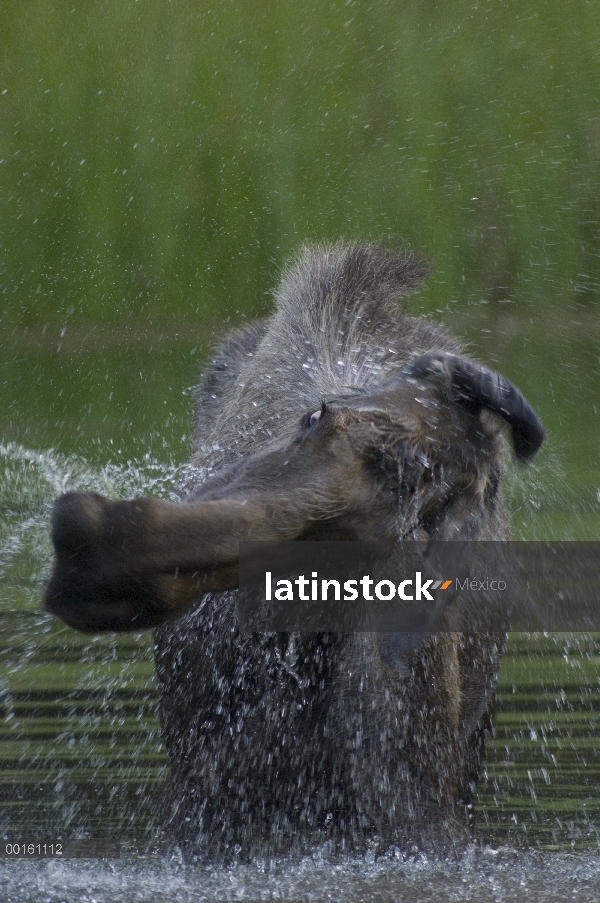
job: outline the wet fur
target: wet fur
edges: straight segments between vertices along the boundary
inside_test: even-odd
[[[51,520],[56,562],[44,596],[47,609],[84,632],[154,629],[161,723],[170,763],[163,814],[168,834],[188,855],[220,859],[307,852],[325,842],[331,850],[359,852],[372,845],[448,853],[462,850],[469,839],[468,803],[474,791],[491,722],[494,688],[504,646],[509,606],[498,594],[483,605],[467,593],[449,594],[419,633],[240,633],[236,615],[240,541],[259,538],[270,541],[336,540],[383,541],[393,552],[386,563],[386,576],[399,576],[417,553],[415,539],[427,545],[428,566],[444,571],[445,540],[459,540],[467,557],[476,540],[504,540],[510,536],[501,488],[506,443],[500,432],[501,419],[509,425],[515,455],[529,459],[543,442],[543,427],[519,391],[505,378],[463,357],[458,342],[426,318],[406,315],[402,303],[426,273],[415,258],[368,245],[309,248],[284,272],[272,316],[229,335],[205,373],[198,393],[194,449],[178,503],[148,497],[118,502],[93,493],[67,493],[56,500]]]
[[[220,857],[305,850],[326,840],[339,850],[363,850],[369,839],[406,848],[413,844],[443,852],[461,849],[470,835],[466,808],[479,773],[485,733],[489,729],[494,685],[504,646],[504,632],[495,625],[489,635],[437,634],[425,639],[412,654],[408,676],[402,678],[382,654],[375,635],[240,636],[234,616],[236,592],[204,596],[192,613],[155,631],[161,721],[171,764],[165,806],[166,827],[188,852]],[[368,246],[307,249],[283,275],[274,316],[233,333],[220,348],[199,387],[192,463],[211,475],[274,440],[293,437],[301,413],[318,409],[322,399],[369,391],[385,383],[415,357],[434,351],[462,352],[459,343],[431,321],[406,315],[401,304],[426,273],[414,258]],[[503,444],[495,421],[488,429],[489,459],[453,460],[464,478],[464,505],[483,504],[482,538],[506,539],[509,534],[499,483],[503,467]],[[391,456],[408,471],[407,450],[389,443]],[[458,497],[455,516],[459,530],[465,517]]]

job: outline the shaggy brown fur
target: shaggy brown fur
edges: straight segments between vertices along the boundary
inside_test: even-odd
[[[239,540],[383,540],[400,548],[404,540],[504,540],[510,535],[500,488],[504,449],[497,414],[510,424],[516,453],[524,459],[537,451],[544,433],[531,408],[511,383],[462,357],[459,344],[427,319],[407,316],[401,304],[426,273],[412,257],[366,245],[307,249],[284,274],[272,317],[230,335],[215,357],[199,388],[192,466],[183,505],[150,499],[114,503],[93,494],[68,494],[57,501],[52,522],[57,564],[46,594],[46,606],[76,628],[130,630],[154,625],[161,722],[170,760],[165,821],[174,838],[188,851],[221,857],[303,850],[326,840],[337,849],[356,850],[377,839],[384,846],[460,849],[469,836],[466,807],[479,773],[485,733],[489,728],[494,685],[503,650],[507,611],[493,610],[482,623],[474,609],[471,630],[452,633],[450,615],[442,614],[432,634],[241,634],[235,616]]]

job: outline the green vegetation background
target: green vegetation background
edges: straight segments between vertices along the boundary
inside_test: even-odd
[[[532,497],[533,515],[523,508],[523,535],[534,534],[532,517],[553,499],[546,525],[555,536],[598,538],[600,334],[600,5],[582,0],[447,0],[336,0],[332,1],[196,0],[100,0],[88,3],[6,0],[0,11],[0,316],[2,405],[0,436],[33,447],[135,459],[147,449],[185,459],[191,406],[182,390],[192,385],[211,344],[232,324],[268,312],[278,270],[303,242],[366,238],[412,247],[434,264],[434,275],[411,307],[442,319],[482,358],[516,381],[543,416],[550,437],[540,463],[544,500]]]

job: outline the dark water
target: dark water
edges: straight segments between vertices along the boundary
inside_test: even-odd
[[[476,847],[459,862],[408,861],[392,856],[330,861],[325,850],[300,863],[283,861],[209,870],[187,867],[157,851],[161,842],[159,809],[166,762],[157,717],[150,634],[97,638],[78,635],[40,611],[41,591],[50,569],[49,514],[53,499],[65,489],[92,489],[117,498],[146,493],[168,497],[184,465],[190,442],[193,386],[210,337],[201,330],[177,326],[170,332],[81,334],[69,341],[13,335],[0,369],[8,403],[0,413],[4,439],[0,443],[0,820],[3,836],[13,842],[76,838],[120,840],[123,858],[110,861],[0,861],[0,899],[54,901],[253,899],[321,900],[326,898],[424,900],[596,899],[599,891],[600,759],[597,743],[600,661],[597,637],[578,635],[513,635],[501,673],[496,724],[474,809]],[[538,461],[528,469],[510,468],[506,483],[516,538],[598,539],[600,506],[594,481],[594,449],[579,454],[595,441],[593,431],[581,443],[574,429],[588,415],[577,406],[558,435],[552,433]],[[573,380],[585,379],[587,357],[583,355]]]
[[[156,713],[151,644],[148,636],[92,639],[67,632],[34,611],[4,616],[1,648],[2,678],[0,701],[4,713],[0,738],[0,820],[6,837],[15,842],[78,838],[117,839],[142,851],[160,842],[159,798],[166,765]],[[597,686],[599,656],[593,637],[556,635],[513,635],[502,671],[494,737],[489,741],[486,765],[475,806],[477,843],[543,849],[595,849],[600,823],[600,754],[597,743],[600,708]]]
[[[159,806],[166,761],[157,718],[150,634],[98,637],[79,635],[39,611],[40,590],[52,559],[46,524],[50,502],[61,487],[86,487],[121,495],[149,492],[167,497],[180,470],[149,457],[139,465],[98,467],[85,459],[32,451],[15,444],[1,447],[6,520],[2,532],[2,629],[0,636],[0,821],[4,838],[16,843],[72,839],[119,840],[121,859],[0,862],[0,895],[11,901],[32,900],[141,900],[263,899],[320,900],[327,898],[421,900],[445,898],[459,900],[596,899],[600,889],[599,829],[600,825],[600,754],[598,747],[600,644],[590,635],[512,634],[500,681],[496,725],[474,809],[476,845],[458,862],[439,862],[376,850],[361,859],[330,860],[325,849],[300,862],[273,861],[212,870],[187,865],[161,851]]]
[[[6,440],[0,444],[0,822],[3,837],[13,842],[50,842],[56,838],[117,839],[123,847],[121,860],[0,861],[0,897],[11,901],[267,899],[440,900],[596,899],[600,890],[600,793],[598,745],[600,646],[595,637],[580,635],[513,635],[501,673],[496,724],[474,809],[476,847],[458,862],[409,861],[391,854],[330,862],[326,849],[299,863],[281,861],[210,870],[185,865],[160,853],[160,799],[166,764],[157,717],[150,634],[96,638],[76,634],[40,611],[41,591],[52,561],[47,522],[53,498],[66,489],[92,489],[117,498],[146,493],[169,497],[184,464],[191,430],[191,392],[206,338],[189,330],[185,334],[129,337],[127,355],[104,334],[100,343],[84,338],[80,347],[16,342],[2,365],[10,400],[3,414]],[[551,436],[548,450],[531,469],[510,469],[506,482],[515,536],[595,539],[598,535],[598,503],[592,486],[584,485],[592,458],[584,456],[581,469],[564,467],[564,449],[573,438],[564,432],[562,450]]]

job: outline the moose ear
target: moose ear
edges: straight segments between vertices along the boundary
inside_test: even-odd
[[[511,427],[514,451],[518,459],[524,460],[532,458],[538,451],[545,437],[545,431],[539,419],[520,391],[505,377],[485,367],[460,356],[447,353],[439,353],[421,356],[409,364],[402,372],[405,377],[419,379],[442,376],[447,380],[452,401],[465,407],[474,413],[487,409],[503,418]]]

